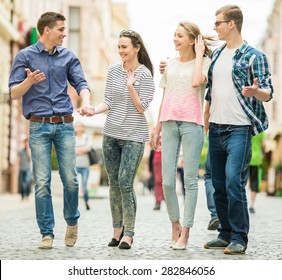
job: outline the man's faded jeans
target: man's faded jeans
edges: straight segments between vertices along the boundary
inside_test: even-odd
[[[63,213],[66,223],[71,226],[76,225],[80,214],[78,208],[78,184],[77,175],[75,167],[76,160],[75,145],[75,135],[73,125],[73,123],[65,123],[57,124],[41,122],[30,122],[30,132],[29,143],[32,155],[33,171],[35,182],[35,195],[36,217],[42,236],[48,235],[54,238],[54,233],[53,231],[55,224],[51,191],[51,158],[52,144],[54,144],[59,168],[60,177],[63,184]]]

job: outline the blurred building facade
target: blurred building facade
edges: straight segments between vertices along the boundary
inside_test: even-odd
[[[282,97],[282,81],[281,83],[282,72],[282,0],[275,0],[273,8],[268,20],[267,29],[261,43],[262,50],[269,56],[271,65],[272,79],[274,90],[274,98],[270,102],[266,102],[265,105],[269,119],[269,129],[266,131],[270,134],[273,144],[271,148],[270,165],[268,172],[268,193],[282,196],[282,115],[281,111]]]
[[[1,128],[0,147],[0,191],[9,189],[11,171],[10,167],[11,157],[14,155],[10,151],[16,147],[15,141],[13,141],[15,132],[13,124],[17,119],[19,108],[18,101],[11,102],[8,95],[8,79],[11,67],[13,51],[20,48],[25,44],[24,34],[21,33],[19,24],[20,18],[16,15],[17,11],[15,8],[16,4],[15,1],[3,0],[0,3],[0,42],[1,46],[0,51],[1,62],[0,73],[1,77],[0,82],[0,124]]]
[[[282,93],[280,89],[282,88],[282,81],[280,80],[282,76],[282,16],[282,0],[276,0],[273,7],[272,11],[269,17],[266,31],[264,35],[260,44],[262,49],[269,57],[271,66],[272,80],[274,88],[274,98],[269,102],[264,103],[269,117],[269,127],[268,132],[274,137],[278,132],[282,132],[282,116],[280,107],[282,103]]]
[[[25,120],[21,113],[21,100],[15,100],[11,101],[8,96],[8,80],[12,64],[13,58],[20,49],[37,41],[37,36],[36,27],[39,16],[46,11],[55,11],[63,14],[66,18],[67,36],[64,41],[64,46],[72,50],[79,58],[81,62],[90,88],[93,93],[91,103],[96,104],[102,100],[104,92],[105,81],[108,67],[113,63],[119,60],[117,49],[117,38],[120,30],[128,28],[129,23],[126,4],[122,3],[114,3],[110,0],[86,0],[82,1],[72,0],[1,0],[0,3],[0,61],[1,65],[0,70],[0,124],[1,128],[0,145],[0,193],[7,192],[16,193],[18,189],[17,167],[15,163],[20,144],[24,138],[28,137],[29,122]],[[69,88],[69,92],[75,109],[80,106],[80,99],[73,88]],[[92,124],[92,129],[101,130],[101,123]]]

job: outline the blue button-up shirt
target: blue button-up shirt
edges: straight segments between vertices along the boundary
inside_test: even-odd
[[[233,67],[232,70],[232,79],[234,84],[236,95],[244,111],[250,120],[253,128],[252,134],[254,135],[260,133],[268,128],[268,119],[263,104],[263,102],[254,97],[245,97],[242,93],[242,86],[252,86],[254,78],[258,78],[258,88],[267,89],[270,91],[270,99],[272,99],[273,91],[273,87],[271,81],[270,65],[265,54],[250,46],[249,46],[245,40],[241,48],[236,50],[232,62]],[[208,74],[207,94],[205,99],[212,103],[212,83],[213,69],[217,59],[222,51],[226,46],[226,43],[213,52],[211,56],[212,62]]]
[[[22,82],[26,79],[26,75],[25,68],[29,68],[33,72],[38,69],[45,73],[46,79],[45,81],[35,84],[22,96],[22,104],[23,114],[27,120],[32,115],[39,116],[68,115],[72,114],[73,108],[71,100],[67,90],[68,88],[68,82],[74,87],[78,94],[85,88],[89,89],[79,60],[72,52],[65,48],[60,46],[56,47],[55,51],[51,54],[44,50],[43,44],[39,41],[34,45],[30,46],[18,52],[14,60],[11,73],[9,80],[9,85],[10,93],[12,87]]]

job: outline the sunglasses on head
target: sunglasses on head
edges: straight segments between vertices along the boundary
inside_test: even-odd
[[[131,30],[123,30],[120,32],[120,36],[131,36],[138,39],[137,35],[136,35],[135,31]]]

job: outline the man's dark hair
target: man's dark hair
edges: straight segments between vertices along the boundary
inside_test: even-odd
[[[37,25],[37,29],[40,35],[42,35],[44,31],[44,28],[47,26],[51,29],[55,26],[57,21],[64,21],[66,20],[64,16],[61,14],[54,12],[47,12],[43,14],[42,14],[38,21]]]

